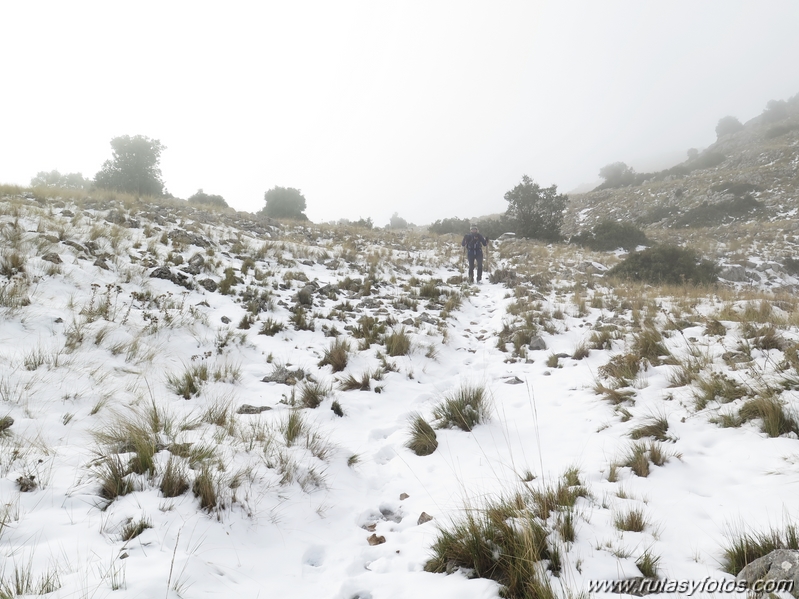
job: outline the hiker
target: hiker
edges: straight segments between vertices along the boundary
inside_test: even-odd
[[[482,247],[487,246],[488,241],[479,231],[477,226],[473,224],[470,228],[470,233],[465,235],[461,245],[467,249],[467,253],[469,269],[469,283],[474,282],[474,272],[475,260],[477,263],[477,281],[480,282],[482,278],[483,262],[483,254]]]

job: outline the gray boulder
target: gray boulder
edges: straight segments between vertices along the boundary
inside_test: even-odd
[[[792,596],[799,597],[799,551],[795,550],[779,549],[757,559],[745,566],[737,576],[736,580],[746,582],[751,589],[757,581],[783,581],[788,580],[793,581],[793,588],[789,590]]]
[[[532,339],[529,345],[529,349],[534,351],[541,350],[546,350],[547,346],[544,340],[539,336]]]
[[[734,265],[722,271],[720,275],[720,278],[733,282],[746,282],[750,279],[744,266]]]

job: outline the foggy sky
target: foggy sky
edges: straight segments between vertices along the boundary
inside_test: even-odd
[[[27,185],[38,171],[80,172],[91,178],[111,155],[110,140],[119,135],[146,135],[166,145],[161,164],[167,190],[184,199],[199,189],[222,196],[235,208],[254,212],[263,207],[263,192],[277,185],[302,189],[311,221],[368,218],[383,226],[394,212],[417,225],[452,216],[472,216],[505,211],[503,195],[527,174],[543,186],[554,184],[563,192],[597,180],[600,167],[621,160],[641,171],[667,167],[683,160],[689,147],[703,148],[715,141],[715,125],[722,116],[734,115],[743,122],[761,113],[769,99],[786,99],[799,93],[799,35],[799,3],[792,0],[547,1],[291,2],[31,2],[0,2],[0,58],[4,88],[0,98],[0,182]]]

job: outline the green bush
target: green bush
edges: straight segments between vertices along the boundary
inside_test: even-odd
[[[712,204],[705,202],[698,206],[687,211],[675,221],[675,227],[687,227],[691,228],[713,226],[742,219],[753,213],[757,213],[764,207],[763,203],[756,200],[749,195],[741,197],[736,197],[730,200],[725,200]]]
[[[590,231],[583,232],[571,238],[570,242],[585,246],[596,251],[610,251],[620,248],[631,251],[640,245],[649,245],[650,241],[642,230],[630,223],[622,223],[611,221],[604,221],[594,226]]]
[[[218,195],[204,193],[200,188],[197,192],[188,198],[188,203],[196,205],[202,205],[211,206],[219,208],[227,208],[228,204],[222,196]]]
[[[700,285],[713,283],[717,280],[720,269],[714,262],[702,259],[694,250],[670,245],[661,245],[631,254],[623,261],[608,271],[608,275],[630,280],[656,284],[671,284],[675,285],[688,284]]]

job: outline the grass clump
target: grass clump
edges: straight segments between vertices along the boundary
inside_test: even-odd
[[[615,356],[606,364],[598,368],[598,373],[602,376],[616,379],[627,384],[633,381],[637,376],[641,368],[641,357],[632,353],[627,354],[620,354]]]
[[[666,434],[669,428],[667,417],[662,416],[651,416],[646,423],[636,427],[630,433],[630,437],[635,440],[641,439],[647,437],[651,437],[661,441],[673,440]]]
[[[384,336],[384,342],[387,354],[392,357],[407,355],[410,353],[411,345],[411,338],[403,327],[399,328]]]
[[[354,390],[367,391],[371,391],[371,374],[367,371],[362,374],[360,380],[351,374],[349,374],[338,381],[339,390],[347,391]]]
[[[462,517],[439,531],[438,537],[432,547],[433,557],[424,565],[427,572],[451,572],[459,568],[471,569],[477,577],[491,579],[504,586],[502,595],[509,599],[555,599],[555,594],[539,564],[543,560],[551,560],[553,556],[547,542],[547,532],[538,521],[522,496],[517,494],[507,498],[502,498],[490,501],[480,508],[466,510]]]
[[[707,376],[697,378],[695,382],[697,388],[694,392],[695,409],[698,410],[704,409],[711,401],[717,401],[722,404],[731,402],[745,396],[747,392],[739,383],[723,374],[714,372]]]
[[[736,576],[747,564],[768,554],[777,549],[799,550],[799,528],[790,522],[782,530],[771,527],[768,531],[762,532],[741,531],[741,530],[727,532],[728,541],[723,550],[722,570]]]
[[[650,463],[660,467],[668,461],[669,456],[656,441],[645,442],[639,441],[632,444],[619,465],[630,467],[634,474],[640,477],[647,477],[650,473]]]
[[[122,541],[128,541],[142,534],[145,530],[153,527],[152,522],[148,519],[144,517],[137,521],[130,519],[121,527],[120,536]]]
[[[348,361],[350,349],[350,345],[346,340],[337,338],[333,342],[329,348],[325,349],[323,357],[318,364],[319,367],[330,365],[333,372],[341,372],[346,368]]]
[[[435,431],[431,425],[419,414],[415,414],[410,419],[411,423],[410,428],[409,439],[406,444],[406,447],[413,451],[418,456],[426,456],[431,454],[438,448],[438,443]]]
[[[269,317],[263,321],[260,329],[258,334],[263,335],[270,336],[274,336],[278,333],[282,332],[285,328],[285,324]]]
[[[188,365],[182,375],[167,374],[167,385],[173,392],[187,400],[195,396],[199,395],[201,388],[208,380],[209,376],[208,364],[202,363]]]
[[[632,509],[625,513],[620,513],[615,515],[613,520],[615,528],[621,531],[636,532],[643,532],[649,523],[642,509]]]
[[[490,409],[486,390],[484,386],[476,385],[464,385],[448,395],[432,410],[440,428],[455,427],[465,431],[470,431],[478,424],[490,420]]]
[[[662,342],[663,337],[660,331],[653,327],[648,327],[633,336],[632,352],[640,358],[647,359],[651,364],[656,365],[661,363],[660,356],[670,356],[669,351]]]
[[[331,392],[329,387],[318,382],[314,382],[306,381],[303,385],[300,391],[300,397],[299,399],[302,406],[308,408],[317,408],[327,396]]]
[[[761,419],[761,431],[765,433],[770,437],[777,437],[792,432],[799,434],[799,426],[796,415],[787,411],[782,401],[772,391],[767,391],[746,402],[739,410],[739,417],[741,422]]]
[[[189,482],[186,475],[185,469],[179,461],[174,456],[170,456],[168,460],[161,478],[159,487],[163,496],[168,498],[177,497],[184,494],[189,488]]]
[[[658,579],[658,567],[661,557],[653,554],[648,548],[635,562],[639,570],[644,577],[650,579]]]

